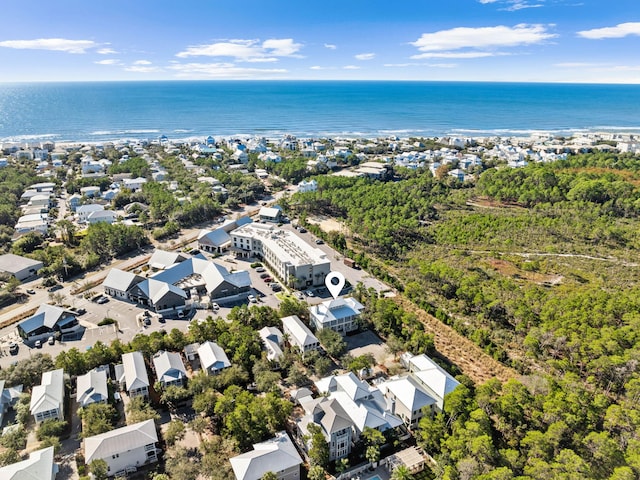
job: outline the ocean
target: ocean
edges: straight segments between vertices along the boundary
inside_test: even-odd
[[[121,139],[152,139],[164,135],[172,139],[258,135],[270,138],[291,134],[301,137],[460,136],[524,136],[534,132],[547,132],[559,135],[570,135],[575,132],[602,131],[640,133],[640,85],[538,84],[508,83],[349,81],[156,81],[152,82],[111,82],[0,84],[0,143],[50,140],[58,142],[100,142]]]

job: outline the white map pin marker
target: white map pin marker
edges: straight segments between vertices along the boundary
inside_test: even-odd
[[[325,284],[332,296],[337,299],[339,295],[345,284],[345,278],[343,274],[339,272],[331,271],[325,278]]]

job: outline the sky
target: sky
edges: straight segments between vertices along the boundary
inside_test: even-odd
[[[321,0],[67,0],[2,0],[0,35],[0,82],[283,79],[300,80],[377,80],[640,83],[640,0]]]

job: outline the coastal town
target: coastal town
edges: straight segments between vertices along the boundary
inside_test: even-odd
[[[472,373],[449,367],[417,321],[390,335],[376,327],[380,300],[392,302],[399,293],[396,285],[359,264],[358,252],[341,247],[347,228],[337,218],[308,216],[296,208],[301,197],[316,192],[325,176],[393,183],[401,171],[419,171],[448,183],[474,184],[488,165],[514,170],[531,164],[561,162],[570,155],[597,152],[640,155],[640,138],[634,134],[578,133],[567,139],[539,132],[528,137],[356,138],[230,138],[121,140],[96,144],[42,142],[0,145],[0,170],[31,171],[20,191],[8,191],[3,206],[0,332],[0,410],[2,459],[0,478],[143,478],[160,479],[163,471],[182,472],[185,478],[206,478],[196,464],[242,480],[341,479],[377,476],[378,480],[425,478],[437,462],[415,433],[422,418],[441,416],[452,393],[464,390]],[[346,279],[337,292],[326,279],[335,271]]]

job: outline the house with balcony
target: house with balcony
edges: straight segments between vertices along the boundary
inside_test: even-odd
[[[187,374],[185,366],[179,353],[162,351],[156,353],[153,357],[153,363],[156,376],[161,385],[165,388],[172,385],[180,387],[185,386],[187,378]]]
[[[344,335],[358,329],[358,321],[364,308],[365,307],[352,297],[345,298],[339,297],[328,301],[309,307],[311,325],[318,331],[327,328]]]
[[[43,372],[42,377],[41,384],[33,387],[30,404],[30,411],[33,416],[36,423],[38,424],[48,419],[64,420],[64,374],[63,369],[52,370],[54,371]]]
[[[124,386],[130,398],[141,397],[148,401],[149,397],[149,387],[150,385],[143,354],[138,351],[122,354],[122,375],[118,378]]]
[[[94,369],[83,375],[77,377],[77,390],[76,399],[81,408],[94,403],[107,403],[108,399],[108,389],[107,378],[108,368],[102,368],[98,369]]]
[[[105,460],[107,467],[108,477],[119,476],[124,476],[135,472],[140,468],[157,462],[160,451],[158,447],[158,437],[154,420],[147,420],[132,425],[128,425],[105,433],[85,438],[83,442],[85,462],[87,465],[97,459]]]

